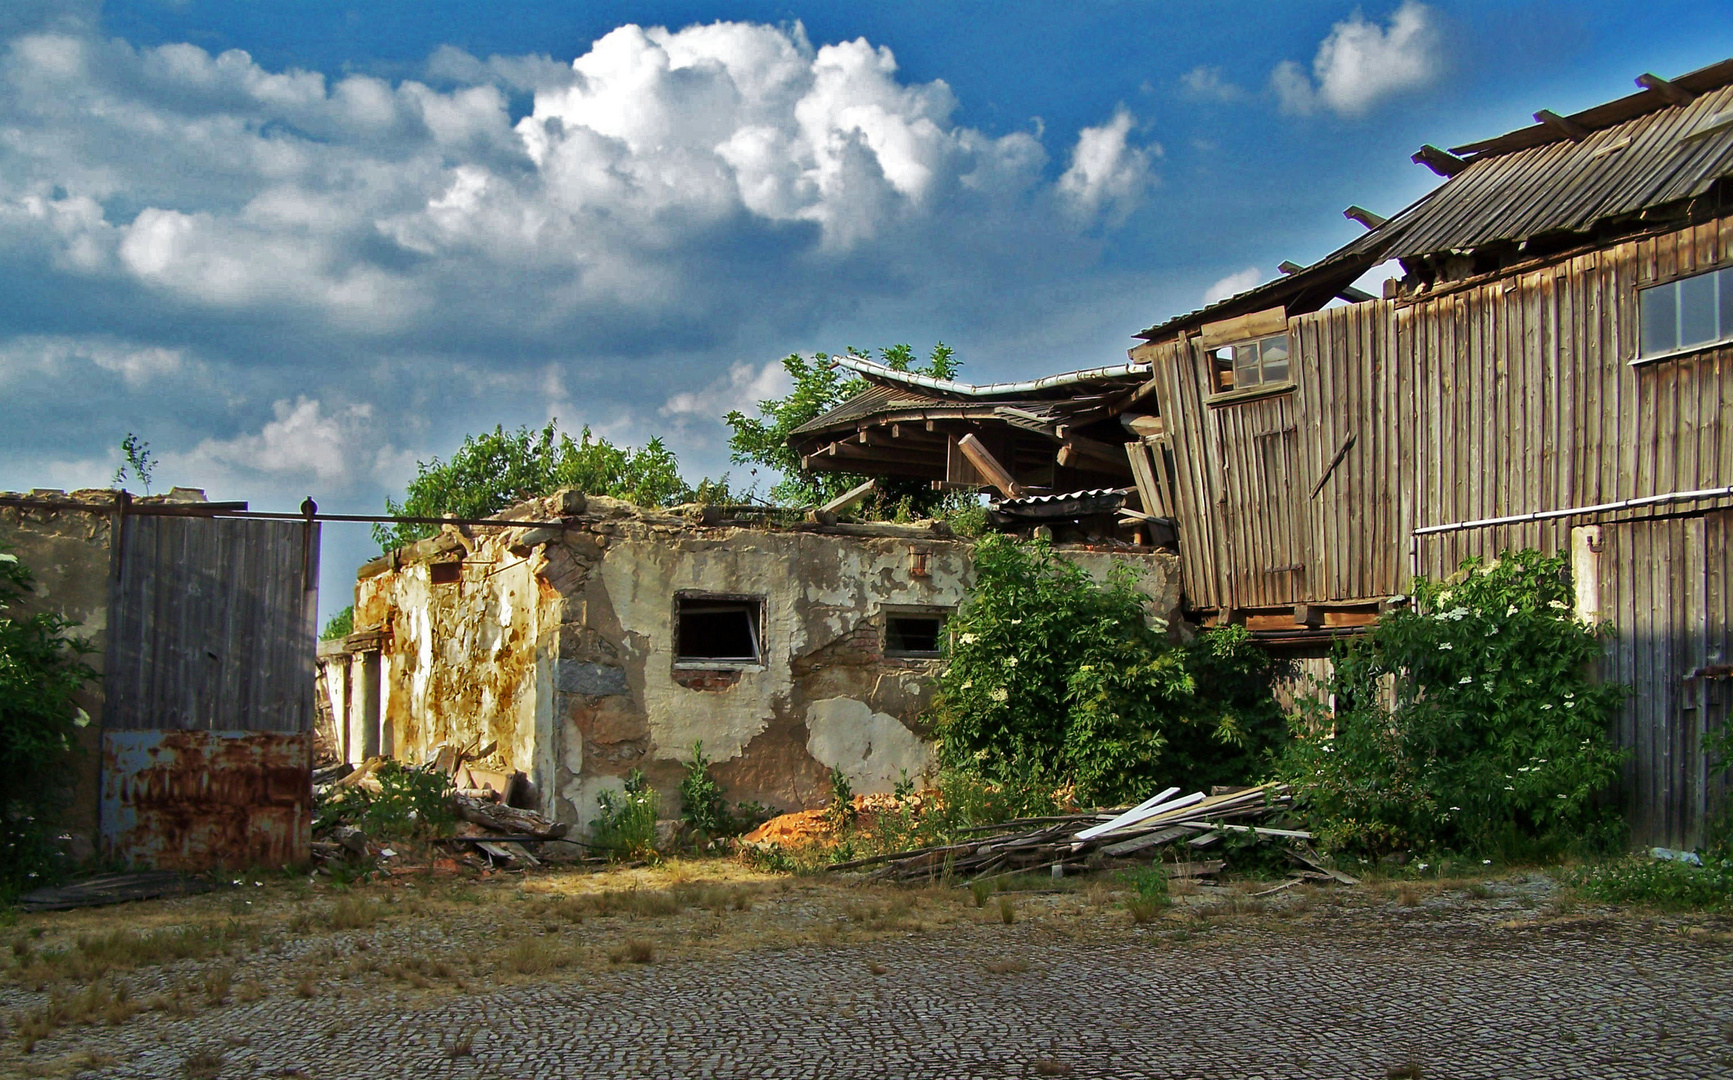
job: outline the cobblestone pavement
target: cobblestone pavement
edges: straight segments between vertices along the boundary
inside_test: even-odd
[[[221,1056],[223,1077],[853,1077],[1376,1078],[1733,1077],[1733,946],[1725,922],[1647,920],[1620,913],[1521,909],[1494,896],[1478,903],[1460,898],[1338,900],[1236,919],[1173,918],[1136,926],[1119,908],[1072,898],[1021,898],[1013,925],[960,901],[953,921],[891,929],[877,937],[660,957],[655,963],[602,965],[548,981],[421,996],[385,991],[299,999],[287,992],[182,1017],[149,1012],[120,1027],[66,1029],[38,1047],[37,1060],[84,1048],[101,1077],[185,1077],[196,1054]],[[806,894],[756,905],[756,917],[848,921],[825,895]],[[399,926],[338,937],[334,955],[371,939],[384,949]]]

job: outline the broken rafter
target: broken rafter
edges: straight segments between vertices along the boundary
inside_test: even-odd
[[[1634,80],[1636,85],[1655,92],[1671,103],[1677,105],[1688,104],[1696,99],[1697,95],[1674,83],[1651,73],[1644,73]]]
[[[1336,296],[1351,303],[1358,303],[1375,298],[1371,295],[1348,284],[1337,291]],[[1285,259],[1277,268],[1285,275],[1290,275],[1303,271],[1307,267]]]
[[[1007,498],[1020,498],[1025,492],[1023,486],[1017,483],[1010,472],[1004,468],[973,433],[963,435],[958,444],[959,449],[973,467]]]
[[[1414,163],[1425,165],[1437,175],[1447,178],[1454,177],[1468,167],[1469,162],[1438,147],[1426,143],[1410,158]]]
[[[1544,109],[1533,114],[1536,122],[1547,125],[1574,141],[1580,142],[1590,134],[1590,129],[1575,121],[1549,110]]]
[[[1098,465],[1115,474],[1125,473],[1127,463],[1123,445],[1117,446],[1074,435],[1068,435],[1056,456],[1057,465],[1081,469],[1085,462]]]
[[[1357,205],[1352,205],[1343,211],[1343,216],[1360,224],[1369,230],[1378,228],[1386,222],[1386,218]]]

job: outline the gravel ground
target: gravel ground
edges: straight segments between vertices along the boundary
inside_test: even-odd
[[[1265,898],[1234,890],[1202,890],[1141,925],[1105,889],[1012,897],[1009,924],[994,899],[979,909],[964,891],[908,893],[841,883],[734,878],[684,883],[681,911],[569,914],[570,898],[635,886],[637,897],[669,886],[666,876],[576,875],[444,892],[427,882],[410,904],[402,887],[366,893],[382,914],[371,925],[335,930],[331,895],[260,886],[256,903],[211,897],[64,916],[29,916],[18,931],[41,929],[40,949],[107,925],[173,927],[204,917],[249,920],[264,928],[226,957],[135,968],[124,975],[136,1001],[154,1006],[116,1023],[68,1023],[24,1054],[15,1036],[0,1051],[5,1075],[132,1077],[1112,1077],[1116,1078],[1733,1077],[1733,923],[1709,917],[1664,917],[1581,906],[1540,874],[1469,884],[1287,891]],[[10,1032],[55,989],[21,985],[18,969],[0,996]],[[215,963],[235,985],[220,1004],[195,989]],[[542,952],[562,957],[557,971],[525,971]],[[186,992],[173,1008],[161,998],[178,985]]]

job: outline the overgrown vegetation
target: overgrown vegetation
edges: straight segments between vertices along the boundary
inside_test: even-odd
[[[1198,786],[1245,782],[1257,774],[1285,731],[1282,717],[1268,690],[1277,668],[1240,627],[1211,630],[1186,645],[1170,642],[1165,626],[1146,617],[1146,599],[1129,568],[1121,568],[1104,584],[1055,554],[1050,545],[989,534],[975,547],[976,585],[953,621],[949,660],[929,715],[938,737],[941,759],[962,806],[996,801],[1008,815],[1049,813],[1063,802],[1104,805],[1141,799],[1165,782]]]
[[[829,354],[817,353],[810,360],[794,353],[781,362],[794,385],[788,396],[758,402],[759,417],[751,417],[734,410],[724,418],[731,430],[730,447],[734,463],[775,470],[781,478],[769,493],[772,501],[785,506],[814,506],[829,501],[865,481],[865,474],[805,470],[788,440],[795,429],[827,412],[868,388],[867,381],[837,366]],[[860,511],[863,517],[911,520],[923,517],[959,515],[958,530],[972,536],[985,516],[972,497],[933,491],[926,481],[879,478],[880,491]],[[941,342],[934,345],[925,364],[916,366],[913,350],[904,343],[880,350],[880,362],[893,369],[944,379],[953,379],[961,367],[952,350]],[[848,355],[868,360],[867,354],[850,349]]]
[[[724,790],[721,785],[710,773],[711,761],[704,752],[701,740],[693,744],[691,759],[679,788],[682,804],[682,820],[698,834],[710,838],[732,835],[735,823],[727,810]]]
[[[1622,757],[1607,735],[1625,690],[1595,681],[1594,670],[1610,627],[1583,625],[1572,616],[1572,591],[1564,558],[1517,551],[1487,565],[1470,559],[1452,582],[1415,579],[1413,605],[1381,620],[1368,634],[1337,651],[1333,679],[1302,703],[1281,769],[1326,846],[1374,855],[1398,850],[1479,852],[1506,858],[1544,856],[1573,846],[1609,847],[1619,839],[1619,819],[1605,798]]]
[[[417,463],[417,472],[402,503],[387,499],[388,514],[421,517],[483,518],[524,500],[545,495],[566,486],[591,494],[619,497],[643,506],[668,505],[711,492],[718,486],[707,480],[696,494],[680,476],[676,456],[657,438],[638,448],[618,446],[584,428],[576,440],[551,421],[537,432],[523,426],[511,433],[497,426],[492,432],[468,436],[449,460],[434,459]],[[374,539],[388,550],[434,534],[438,526],[398,523],[391,526],[374,525]]]
[[[450,775],[434,766],[410,766],[394,760],[385,760],[372,773],[382,789],[375,794],[360,786],[338,788],[321,801],[314,825],[315,831],[337,822],[353,823],[372,839],[379,840],[449,835],[456,818],[452,805],[453,783]]]
[[[115,487],[125,487],[129,475],[141,485],[145,494],[150,494],[157,462],[149,449],[149,444],[134,433],[128,431],[120,444],[122,463],[110,480]]]
[[[1733,910],[1733,857],[1711,855],[1700,864],[1638,856],[1587,868],[1576,876],[1575,882],[1584,893],[1599,900],[1616,903],[1637,903],[1659,908]]]
[[[349,605],[335,614],[327,621],[320,634],[320,641],[343,639],[353,632],[353,605]]]
[[[604,791],[598,795],[599,814],[592,826],[592,838],[597,845],[608,850],[617,858],[645,858],[655,854],[656,827],[660,806],[659,794],[647,782],[641,770],[633,769],[625,779],[623,791]]]
[[[0,799],[0,902],[5,902],[64,871],[64,857],[55,842],[59,817],[70,794],[79,747],[75,737],[91,720],[75,700],[78,690],[96,674],[82,658],[92,650],[70,632],[76,624],[55,612],[22,613],[22,603],[33,591],[33,574],[11,553],[0,549],[0,769],[8,779]]]

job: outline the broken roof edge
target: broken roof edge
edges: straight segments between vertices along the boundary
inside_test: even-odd
[[[1303,314],[1323,306],[1341,290],[1384,260],[1383,251],[1399,237],[1401,217],[1408,212],[1406,208],[1387,223],[1300,270],[1279,276],[1250,289],[1197,309],[1168,318],[1132,335],[1136,340],[1153,341],[1169,337],[1188,329],[1281,304],[1291,314]],[[1371,238],[1383,234],[1378,241],[1370,243]],[[1320,297],[1314,306],[1309,302]]]
[[[1061,388],[1085,382],[1139,378],[1150,374],[1150,364],[1133,362],[1061,373],[1030,380],[984,384],[974,384],[897,370],[871,360],[849,356],[837,356],[832,359],[839,365],[872,380],[919,387],[939,393],[971,398],[1011,396]]]

